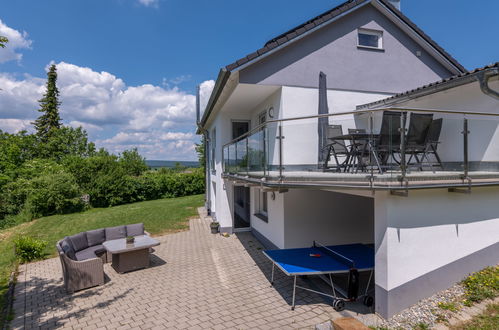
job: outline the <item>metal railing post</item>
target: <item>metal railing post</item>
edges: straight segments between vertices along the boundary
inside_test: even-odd
[[[225,157],[225,149],[227,148],[223,147],[222,150],[222,173],[225,174],[226,174],[226,170]]]
[[[468,179],[469,169],[468,148],[468,137],[469,133],[468,128],[468,119],[464,117],[463,124],[463,133],[462,131],[463,137],[463,155],[464,179]]]
[[[282,131],[282,122],[280,122],[279,125],[279,179],[282,183],[283,177],[282,173],[283,171],[283,167],[282,160],[283,156],[282,149],[282,142],[283,138]]]
[[[267,143],[267,135],[266,130],[267,132],[267,126],[265,126],[262,128],[262,132],[263,150],[263,156],[262,154],[263,159],[261,160],[261,164],[263,168],[264,176],[265,177],[267,176],[268,172],[268,161],[267,152],[268,148]]]
[[[368,146],[370,170],[370,176],[369,180],[370,182],[370,186],[372,190],[373,195],[374,193],[374,185],[373,187],[374,181],[374,170],[373,161],[374,161],[373,157],[373,153],[377,151],[374,150],[373,131],[374,124],[373,113],[369,111],[369,135],[370,133]]]
[[[401,120],[400,137],[400,157],[401,157],[400,161],[401,175],[400,181],[403,182],[405,181],[407,169],[406,160],[406,153],[405,155],[406,147],[405,138],[407,113],[406,112],[402,112]]]
[[[246,142],[246,174],[248,177],[249,173],[249,159],[250,161],[249,152],[249,136],[245,138]]]
[[[237,143],[236,141],[234,145],[235,153],[235,173],[236,175],[239,171],[239,167],[237,153]]]

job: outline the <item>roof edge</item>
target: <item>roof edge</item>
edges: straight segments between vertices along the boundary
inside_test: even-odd
[[[221,94],[231,73],[225,68],[221,68],[218,75],[217,79],[209,100],[205,109],[202,117],[198,125],[198,134],[200,134],[200,129],[204,127],[208,118],[211,113]]]
[[[382,5],[393,15],[399,19],[405,24],[417,35],[454,67],[456,72],[462,73],[467,71],[462,65],[433,40],[422,30],[405,15],[386,0],[349,0],[341,4],[274,38],[266,42],[264,46],[256,51],[246,56],[239,59],[224,67],[229,71],[239,70],[243,67],[250,65],[264,57],[273,53],[277,50],[288,45],[291,42],[298,40],[312,32],[325,26],[344,15],[365,5],[370,4],[376,7],[375,3]]]
[[[473,70],[428,84],[400,93],[394,95],[388,98],[382,99],[377,101],[356,106],[356,110],[374,109],[383,106],[391,105],[408,100],[417,98],[436,93],[440,91],[459,86],[478,80],[479,75],[489,71],[496,75],[499,75],[499,62],[497,62],[483,67],[477,68]]]

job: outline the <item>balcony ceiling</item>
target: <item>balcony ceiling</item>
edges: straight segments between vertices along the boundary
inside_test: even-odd
[[[483,93],[480,89],[479,83],[476,81],[471,83],[453,88],[445,91],[424,96],[400,103],[396,106],[407,107],[454,110],[459,111],[480,112],[499,113],[499,100],[496,99]],[[499,91],[499,80],[496,78],[489,80],[489,87]]]
[[[222,111],[231,113],[236,112],[249,112],[259,105],[274,93],[279,90],[280,86],[257,85],[253,84],[238,84],[228,99],[222,107]]]

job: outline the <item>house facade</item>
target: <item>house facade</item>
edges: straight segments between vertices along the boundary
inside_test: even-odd
[[[225,232],[250,231],[269,248],[309,247],[314,240],[330,245],[357,243],[373,244],[375,251],[375,310],[384,317],[388,317],[461,279],[468,273],[499,262],[499,131],[498,64],[469,72],[400,12],[397,1],[375,0],[347,2],[267,42],[264,47],[222,69],[203,115],[198,118],[199,133],[204,135],[207,160],[206,207]],[[380,132],[385,112],[399,112],[409,130],[413,113],[432,114],[432,119],[441,119],[442,129],[437,146],[440,166],[413,166],[414,158],[406,156],[406,152],[425,159],[400,142],[396,156],[380,165],[373,161],[377,156],[374,144],[366,143],[358,160],[350,159],[346,167],[329,167],[324,162],[321,125],[340,127],[344,134],[350,129],[360,129],[374,136]],[[327,89],[323,89],[323,99],[327,99],[327,113],[319,115],[319,73],[327,77]],[[352,141],[346,141],[347,149],[353,151]],[[330,151],[326,157],[334,165]],[[360,166],[368,157],[370,164]]]

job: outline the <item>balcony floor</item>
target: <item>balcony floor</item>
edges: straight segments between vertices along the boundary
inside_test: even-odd
[[[371,176],[371,172],[346,173],[315,171],[283,171],[281,180],[279,171],[268,171],[264,173],[263,171],[238,172],[226,175],[232,178],[251,181],[256,179],[271,183],[281,182],[283,183],[295,183],[316,185],[321,184],[335,186],[357,186],[360,188],[371,188],[370,182]],[[449,187],[459,185],[469,185],[468,180],[462,180],[463,172],[453,171],[411,171],[406,174],[407,187],[411,187],[436,185],[441,186],[449,185]],[[372,184],[376,187],[387,187],[400,188],[402,185],[400,181],[401,171],[388,171],[382,174],[375,172],[373,173]],[[471,185],[499,185],[499,172],[481,171],[468,172],[471,180]]]

